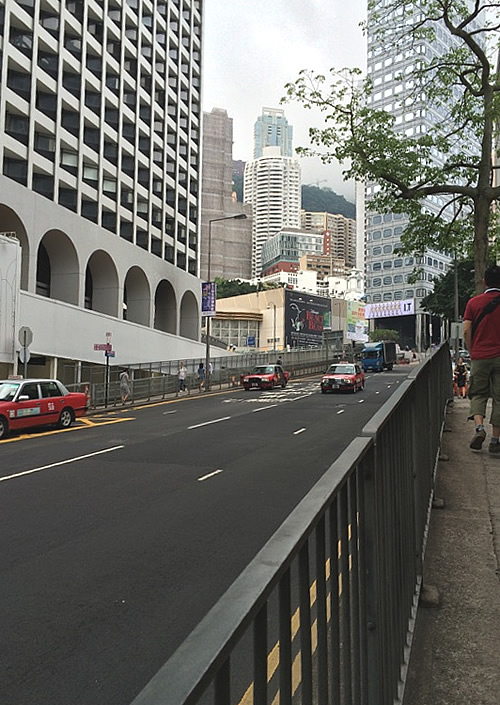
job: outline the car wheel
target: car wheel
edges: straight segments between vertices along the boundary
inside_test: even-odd
[[[2,416],[0,416],[0,439],[7,437],[7,436],[9,432],[8,426],[8,422],[6,418]]]
[[[59,428],[66,428],[70,427],[73,421],[73,411],[69,408],[64,408],[61,412],[59,419],[57,424]]]

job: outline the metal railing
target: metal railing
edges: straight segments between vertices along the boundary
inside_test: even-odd
[[[174,395],[178,389],[178,375],[179,361],[174,361],[145,363],[130,367],[130,401],[149,401]],[[83,369],[83,381],[76,383],[66,383],[67,388],[73,391],[84,391],[88,396],[90,409],[121,404],[119,373],[123,368],[111,368],[108,384],[105,378],[105,368],[100,367]],[[214,390],[238,386],[240,382],[240,375],[248,372],[256,365],[274,363],[280,354],[266,352],[231,356],[214,360],[214,369],[210,378],[210,388]],[[284,368],[289,371],[291,377],[305,376],[324,372],[330,363],[343,357],[341,353],[333,352],[324,346],[319,348],[286,352],[281,354]],[[188,393],[199,392],[199,381],[197,375],[198,359],[183,361],[187,372],[185,383]]]
[[[312,705],[391,705],[402,700],[422,574],[422,568],[438,455],[447,404],[452,394],[449,348],[445,344],[410,374],[306,496],[238,578],[131,705],[193,705],[197,703],[266,705],[270,703]]]

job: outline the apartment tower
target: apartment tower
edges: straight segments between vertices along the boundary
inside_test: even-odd
[[[114,331],[121,348],[120,360],[166,359],[179,353],[179,338],[199,340],[200,316],[199,245],[201,36],[202,34],[201,0],[59,0],[53,3],[30,0],[2,0],[0,12],[0,230],[18,243],[21,263],[17,310],[23,324],[34,327],[33,348],[42,356],[80,361],[97,359],[90,344],[103,338],[105,331]],[[47,322],[56,319],[60,326],[39,325],[40,311]]]

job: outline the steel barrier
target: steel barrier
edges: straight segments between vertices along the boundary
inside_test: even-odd
[[[154,399],[163,399],[176,393],[178,389],[178,362],[172,361],[168,363],[150,363],[130,369],[130,401],[150,401]],[[250,356],[235,356],[227,359],[230,363],[216,366],[210,378],[210,388],[214,390],[237,386],[240,382],[240,375],[249,372],[256,364],[273,364],[276,358],[268,353],[262,353]],[[90,379],[66,385],[68,389],[74,391],[88,391],[89,409],[121,405],[120,386],[117,371],[114,369],[107,386],[99,368],[99,377],[91,374]],[[343,357],[337,353],[330,353],[328,358],[326,348],[319,348],[313,351],[299,351],[283,354],[283,365],[290,373],[290,377],[305,376],[324,372],[330,363]],[[187,374],[185,382],[188,393],[199,392],[197,373],[198,361],[190,360],[185,363]]]
[[[186,640],[133,701],[132,705],[250,704],[311,705],[391,705],[402,701],[417,603],[422,580],[422,566],[441,437],[448,400],[452,397],[449,347],[446,343],[420,365],[387,401],[306,496]]]

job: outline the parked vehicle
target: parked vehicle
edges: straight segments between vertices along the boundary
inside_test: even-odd
[[[253,389],[271,389],[278,386],[284,388],[289,380],[289,372],[285,371],[280,365],[261,365],[254,367],[251,373],[241,376],[241,383],[246,391]]]
[[[60,428],[68,428],[76,418],[84,415],[87,410],[87,398],[84,393],[74,392],[69,392],[63,384],[57,380],[41,379],[23,379],[19,380],[0,380],[0,439],[6,437],[10,431],[21,430],[34,427],[49,425],[56,425]]]
[[[354,393],[358,390],[364,389],[365,381],[365,374],[358,363],[341,362],[330,365],[322,379],[320,385],[322,393],[337,391],[348,391]]]
[[[385,369],[392,370],[393,366],[397,362],[396,343],[393,341],[379,341],[365,344],[361,353],[362,365],[365,372],[370,371],[381,371]]]

